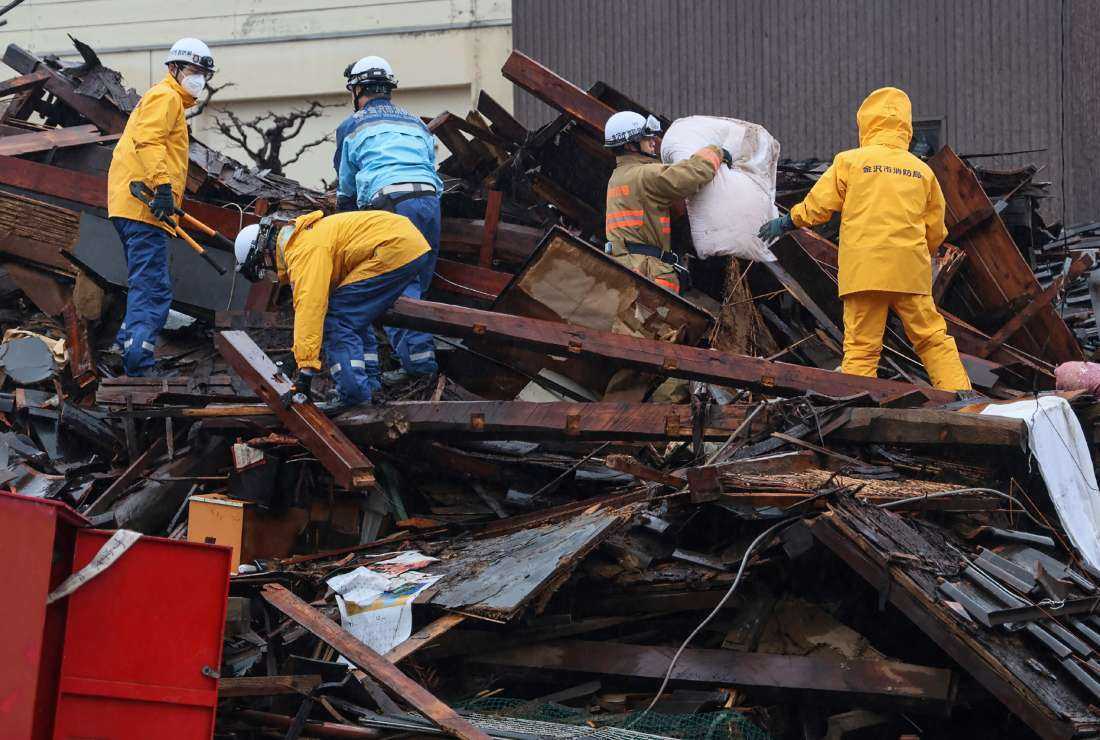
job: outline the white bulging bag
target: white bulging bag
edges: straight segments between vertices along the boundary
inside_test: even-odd
[[[732,153],[733,168],[721,166],[713,180],[687,201],[692,237],[697,255],[702,258],[727,255],[758,261],[775,261],[775,257],[756,235],[762,224],[778,215],[775,205],[776,171],[780,148],[778,142],[761,125],[730,118],[703,116],[692,116],[676,120],[669,128],[662,141],[661,158],[666,163],[675,163],[688,158],[701,148],[711,145],[722,147]]]

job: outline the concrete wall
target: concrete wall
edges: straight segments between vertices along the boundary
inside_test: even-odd
[[[419,115],[434,116],[445,110],[463,114],[473,106],[482,88],[506,105],[512,104],[511,86],[498,73],[511,48],[510,0],[327,0],[316,9],[298,0],[193,0],[168,4],[146,0],[29,0],[6,16],[8,24],[0,28],[0,45],[15,43],[38,54],[73,54],[68,32],[97,50],[105,64],[122,72],[128,84],[142,92],[164,75],[163,56],[174,40],[185,35],[199,37],[210,45],[219,70],[213,84],[236,83],[218,94],[207,112],[192,121],[194,136],[243,160],[243,153],[212,129],[212,114],[226,106],[245,119],[270,110],[281,113],[315,100],[335,105],[306,125],[297,141],[308,142],[330,133],[351,110],[342,74],[346,64],[371,53],[389,59],[401,84],[394,100]],[[332,143],[312,148],[286,174],[314,187],[332,178]],[[283,151],[298,151],[291,140]]]
[[[944,118],[945,141],[959,152],[973,154],[1039,149],[1032,154],[983,160],[1007,166],[1031,161],[1046,167],[1039,179],[1051,180],[1060,196],[1062,148],[1065,144],[1069,221],[1100,218],[1100,189],[1093,174],[1100,150],[1093,132],[1100,102],[1094,77],[1097,63],[1095,33],[1100,22],[1100,4],[1090,0],[927,0],[921,3],[904,0],[649,0],[513,0],[514,45],[583,87],[601,79],[646,105],[673,117],[691,114],[727,115],[762,123],[781,141],[784,156],[829,158],[836,152],[856,145],[855,111],[863,97],[876,86],[893,85],[906,89],[913,101],[915,116]],[[550,113],[526,93],[516,91],[517,115],[528,125],[548,120]],[[1062,78],[1063,28],[1066,41],[1066,85]],[[1060,218],[1060,200],[1047,210]],[[1067,102],[1063,136],[1062,99]]]

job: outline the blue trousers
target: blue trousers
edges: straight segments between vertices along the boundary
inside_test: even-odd
[[[352,405],[367,402],[381,386],[377,343],[372,326],[393,304],[402,295],[420,298],[420,275],[431,258],[431,253],[427,253],[400,268],[375,277],[342,286],[331,294],[323,329],[323,353],[342,403]]]
[[[172,289],[168,264],[168,234],[164,229],[139,221],[116,217],[111,220],[122,241],[128,269],[126,313],[116,339],[123,352],[123,363],[126,374],[130,376],[141,376],[154,366],[154,353],[156,338],[166,323],[172,298]]]
[[[440,198],[428,196],[403,200],[395,206],[395,212],[410,219],[427,241],[431,248],[428,259],[422,266],[418,277],[419,295],[404,294],[410,297],[418,297],[428,292],[434,275],[440,247],[441,227]],[[385,332],[400,361],[402,367],[411,374],[430,375],[438,371],[434,350],[434,337],[430,334],[409,329],[385,327]]]

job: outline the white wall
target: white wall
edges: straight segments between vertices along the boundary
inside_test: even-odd
[[[416,114],[433,117],[446,109],[464,116],[483,88],[509,110],[512,106],[512,86],[500,76],[500,69],[511,49],[511,0],[325,0],[312,10],[299,0],[188,0],[176,4],[150,0],[29,0],[5,16],[9,24],[0,28],[0,46],[15,43],[39,55],[54,53],[74,57],[67,32],[96,49],[105,64],[120,71],[129,85],[142,92],[163,76],[162,58],[173,41],[182,36],[198,36],[210,45],[219,70],[213,84],[236,83],[213,98],[217,103],[191,122],[195,137],[242,160],[244,155],[212,129],[212,113],[227,107],[246,120],[268,110],[284,112],[314,100],[337,105],[306,125],[297,141],[308,143],[334,130],[351,108],[342,73],[348,63],[372,53],[389,59],[400,82],[394,100]],[[287,169],[287,175],[313,187],[333,178],[331,144],[321,144]],[[291,140],[283,149],[291,155],[298,149]]]

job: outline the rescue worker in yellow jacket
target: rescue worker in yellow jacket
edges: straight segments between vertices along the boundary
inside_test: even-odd
[[[844,355],[841,370],[849,374],[876,377],[889,309],[894,309],[936,389],[967,391],[972,389],[954,341],[932,299],[931,257],[946,238],[945,201],[932,169],[908,151],[912,133],[911,104],[907,95],[897,88],[887,87],[872,91],[856,112],[861,147],[839,153],[802,203],[793,207],[788,215],[767,222],[760,230],[759,237],[771,241],[789,230],[826,223],[837,210],[841,213],[838,286],[843,305]]]
[[[132,376],[144,375],[154,364],[153,353],[157,336],[165,324],[173,297],[168,266],[168,238],[175,228],[163,220],[173,217],[175,208],[181,205],[188,168],[189,135],[184,110],[193,105],[216,69],[207,45],[191,37],[175,42],[164,61],[167,75],[148,90],[130,116],[113,153],[108,175],[108,214],[123,244],[128,269],[126,314],[116,338],[126,373]],[[131,193],[130,184],[135,181],[141,181],[155,193],[149,207]]]
[[[660,124],[653,116],[645,117],[631,110],[613,114],[605,124],[604,145],[616,155],[616,167],[608,183],[605,230],[611,256],[640,274],[674,292],[679,292],[680,285],[676,270],[677,260],[671,249],[670,205],[696,193],[713,179],[721,163],[732,164],[732,156],[717,146],[705,147],[686,160],[670,165],[663,164],[658,160]]]
[[[427,240],[407,217],[385,211],[351,211],[324,217],[322,211],[313,211],[280,230],[276,242],[276,261],[280,281],[292,285],[294,311],[293,352],[298,369],[289,397],[301,393],[308,399],[313,378],[321,368],[322,354],[336,385],[340,405],[366,403],[381,386],[381,371],[377,359],[377,343],[372,326],[401,295],[420,298],[420,272],[432,255]],[[255,241],[260,229],[255,225],[244,228],[237,240]],[[247,253],[252,244],[247,244],[238,253]]]

